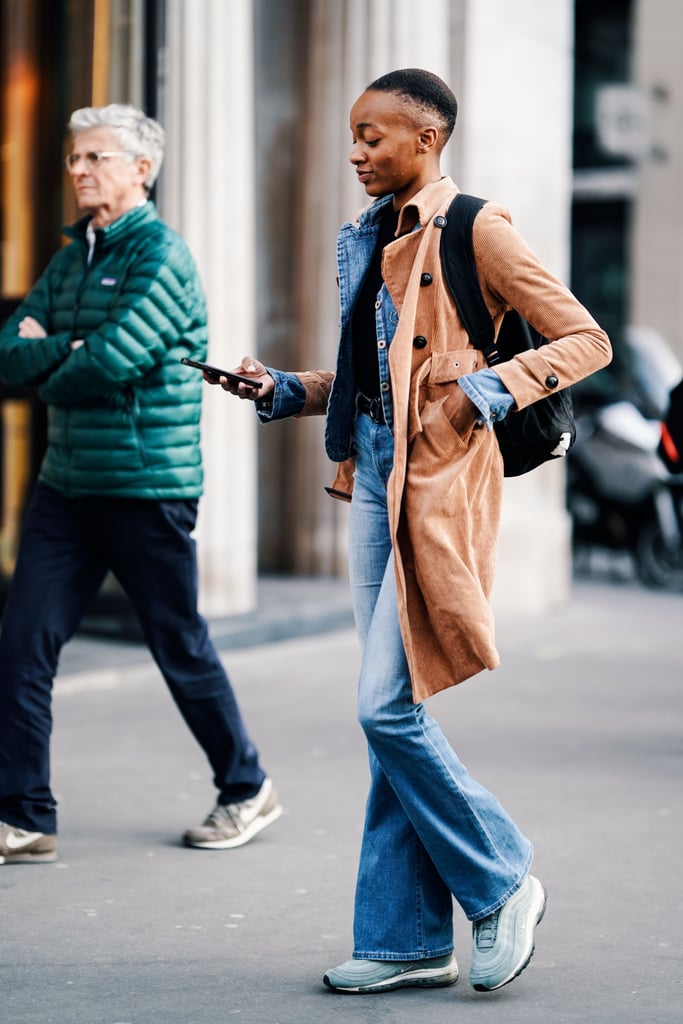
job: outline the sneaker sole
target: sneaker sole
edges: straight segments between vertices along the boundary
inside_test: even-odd
[[[512,981],[520,975],[529,964],[533,956],[535,949],[535,928],[542,920],[544,916],[547,904],[547,892],[539,881],[540,895],[540,907],[537,909],[535,919],[533,913],[530,913],[529,920],[533,922],[531,926],[529,939],[531,943],[530,951],[522,963],[502,981],[494,986],[486,986],[479,983],[473,984],[474,991],[485,992],[496,991]]]
[[[330,990],[344,994],[373,994],[393,990],[404,987],[444,987],[452,985],[458,980],[459,975],[457,967],[453,974],[445,975],[442,969],[425,969],[408,973],[370,985],[363,985],[355,987],[334,985],[327,974],[323,977],[323,982]]]
[[[199,841],[184,839],[185,844],[191,848],[219,850],[237,848],[247,843],[260,832],[279,818],[283,811],[283,807],[279,805],[266,815],[257,818],[239,835],[230,839]]]
[[[52,852],[34,854],[26,853],[21,853],[4,855],[0,855],[0,865],[25,864],[52,863],[57,861],[58,855],[56,851],[50,851]]]

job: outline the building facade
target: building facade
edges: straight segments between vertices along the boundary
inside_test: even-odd
[[[115,101],[137,103],[164,123],[169,145],[155,197],[163,216],[185,236],[197,260],[210,304],[210,361],[230,367],[251,352],[268,364],[290,369],[333,368],[336,348],[337,303],[334,255],[336,229],[367,201],[349,166],[348,109],[369,81],[395,66],[423,66],[449,80],[460,102],[460,116],[444,165],[462,189],[499,200],[546,264],[566,280],[612,332],[615,342],[626,319],[657,326],[682,353],[679,307],[682,242],[674,191],[681,168],[680,71],[672,26],[682,22],[675,0],[419,0],[79,0],[0,0],[0,71],[2,148],[0,294],[3,315],[20,299],[60,243],[60,225],[74,216],[62,171],[63,127],[72,108]],[[253,608],[258,573],[344,574],[347,508],[324,494],[334,470],[323,454],[323,421],[296,421],[260,428],[247,405],[208,388],[202,417],[207,486],[198,528],[203,608],[211,616]],[[531,611],[565,599],[572,572],[562,466],[549,466],[508,486],[495,601]],[[0,491],[0,576],[10,577],[25,495],[40,461],[43,414],[30,391],[11,392],[0,384],[2,467]],[[646,128],[612,154],[594,122],[607,85],[621,86],[628,111],[641,111]]]

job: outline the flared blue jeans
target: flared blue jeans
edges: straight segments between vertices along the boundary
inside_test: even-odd
[[[360,959],[409,960],[443,955],[453,949],[453,897],[470,920],[481,919],[501,907],[522,884],[532,860],[532,847],[495,797],[469,775],[436,722],[421,703],[413,703],[411,682],[399,625],[394,565],[388,520],[386,487],[393,460],[393,439],[390,429],[362,414],[357,417],[354,430],[356,469],[350,515],[349,560],[355,618],[362,649],[358,704],[360,722],[369,744],[370,782],[355,899],[353,956]]]

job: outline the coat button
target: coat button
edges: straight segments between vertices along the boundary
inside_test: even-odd
[[[545,384],[547,388],[552,389],[556,388],[559,383],[559,378],[553,374],[548,376],[545,380]]]
[[[427,273],[423,273],[421,276],[420,281],[421,286],[427,286],[433,283],[433,278],[431,274]]]
[[[426,347],[427,343],[427,338],[421,335],[419,335],[414,338],[413,342],[413,346],[417,349],[422,349]]]
[[[439,228],[443,228],[446,226],[447,222],[446,218],[440,215],[434,218],[434,225]]]

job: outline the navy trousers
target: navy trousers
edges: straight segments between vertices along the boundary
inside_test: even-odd
[[[51,694],[61,649],[72,636],[109,570],[113,572],[139,615],[146,642],[185,721],[208,757],[221,804],[254,797],[265,778],[257,753],[246,732],[233,691],[197,608],[197,568],[195,544],[190,535],[196,520],[197,502],[192,500],[157,501],[103,497],[69,498],[38,482],[26,512],[17,561],[2,620],[0,636],[0,820],[28,830],[56,833],[56,804],[50,789]]]

